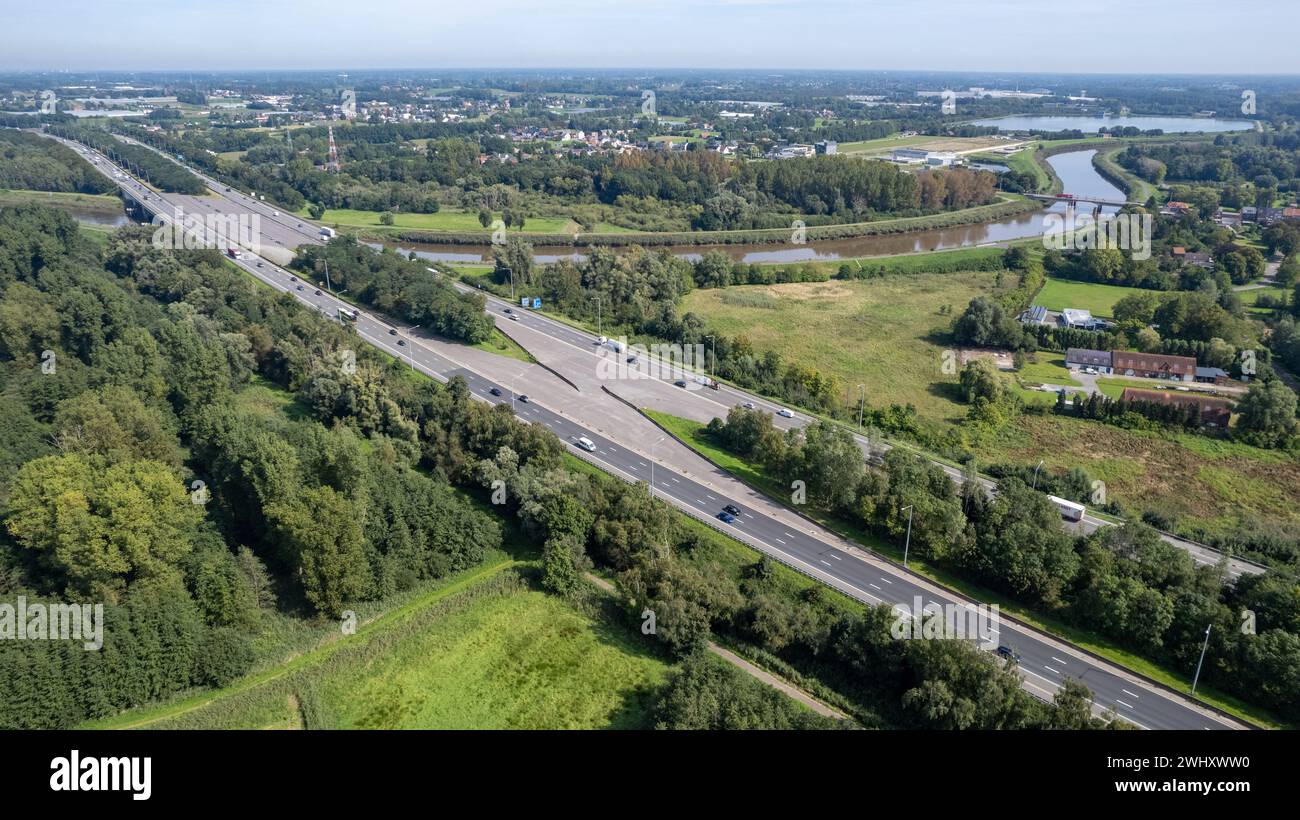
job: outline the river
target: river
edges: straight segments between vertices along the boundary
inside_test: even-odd
[[[803,244],[725,245],[674,245],[653,247],[684,258],[697,259],[706,251],[719,250],[744,263],[793,263],[903,254],[1005,242],[1042,234],[1044,213],[1064,210],[1065,204],[1053,204],[1049,208],[984,223],[898,234],[867,236],[835,240],[813,241]],[[1092,165],[1093,149],[1058,154],[1047,159],[1063,183],[1065,191],[1078,195],[1123,200],[1125,194],[1098,174]],[[383,243],[407,254],[413,250],[419,258],[456,264],[492,264],[491,245],[441,245],[401,242]],[[534,259],[540,263],[550,263],[565,258],[580,260],[586,256],[567,246],[539,246],[534,247]]]

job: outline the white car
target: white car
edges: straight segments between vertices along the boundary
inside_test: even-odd
[[[790,410],[786,408],[782,408],[778,411],[778,415],[785,418],[794,419],[794,413]]]
[[[608,341],[607,337],[603,336],[599,336],[599,337],[596,343],[598,345],[605,345]]]
[[[751,410],[751,411],[756,409],[756,405],[752,402],[746,402],[743,403],[742,407],[747,410]]]
[[[589,452],[593,452],[596,450],[596,446],[594,442],[583,435],[576,440],[576,444],[583,449]]]

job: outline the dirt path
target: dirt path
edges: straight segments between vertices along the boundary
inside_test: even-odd
[[[823,716],[839,720],[848,719],[845,715],[821,702],[784,680],[709,640],[707,646],[708,650],[752,677],[774,688]],[[610,594],[616,594],[616,588],[610,582],[591,573],[585,573],[584,577],[599,588]]]

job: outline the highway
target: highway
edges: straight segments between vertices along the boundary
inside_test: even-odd
[[[748,404],[772,414],[774,425],[783,430],[802,427],[811,420],[803,413],[795,410],[791,419],[779,415],[783,406],[761,396],[723,384],[717,390],[703,389],[693,380],[696,373],[668,363],[661,367],[652,365],[643,353],[637,364],[628,368],[634,377],[609,381],[609,388],[640,407],[648,407],[703,423],[715,417],[725,418],[731,407]],[[595,374],[602,357],[610,357],[613,352],[599,344],[597,336],[484,292],[488,300],[488,308],[497,318],[498,327],[509,335],[517,335],[521,326],[548,337],[554,345],[541,351],[535,338],[525,345],[532,353],[570,378],[577,378],[578,372]],[[1163,540],[1187,552],[1198,565],[1213,566],[1223,561],[1224,555],[1213,548],[1162,532]],[[1225,571],[1230,581],[1245,573],[1258,574],[1267,570],[1263,565],[1237,557],[1230,557]],[[855,431],[854,437],[868,460],[878,461],[882,453],[895,445],[879,439],[872,441]],[[1105,526],[1115,526],[1112,521],[1087,513],[1076,529],[1086,534]],[[932,459],[959,487],[964,481],[962,470]],[[979,480],[987,492],[995,492],[997,482],[982,475]],[[674,386],[676,380],[686,381],[688,389]],[[457,286],[465,290],[473,289],[458,281]],[[518,316],[518,320],[509,320],[510,315]]]
[[[487,379],[477,367],[467,367],[460,353],[470,350],[433,339],[417,329],[412,333],[369,311],[359,310],[354,327],[360,338],[441,382],[460,375],[476,398],[493,403],[511,403],[520,419],[550,428],[574,454],[627,481],[654,483],[651,491],[679,509],[803,573],[866,603],[911,607],[916,597],[927,603],[968,607],[979,602],[965,599],[806,522],[802,522],[731,480],[732,493],[720,493],[721,479],[679,473],[663,459],[646,455],[642,430],[628,431],[619,440],[575,419],[573,407],[518,398],[504,378]],[[1048,701],[1065,678],[1076,678],[1091,688],[1098,710],[1111,710],[1132,724],[1149,729],[1205,729],[1244,728],[1241,724],[1094,658],[1065,643],[1003,618],[990,646],[1009,645],[1021,656],[1017,667],[1029,692]],[[300,302],[328,317],[337,317],[339,307],[352,308],[317,283],[307,282],[274,263],[246,256],[232,262],[266,285],[293,295]],[[502,303],[491,302],[499,323],[516,328],[542,329],[547,333],[572,333],[575,344],[595,349],[592,338],[531,312],[518,320],[505,319]],[[154,194],[147,205],[167,219],[176,203],[170,194]],[[716,515],[729,502],[742,510],[733,523],[722,523]],[[483,353],[497,364],[518,370],[522,363]],[[574,444],[581,435],[593,440],[596,449],[590,453]],[[100,168],[110,175],[119,170],[100,155]],[[693,396],[698,391],[684,391],[666,382],[658,388]],[[566,388],[579,404],[596,400]],[[224,210],[238,206],[218,192]],[[718,402],[746,394],[719,392]],[[537,394],[562,395],[550,385]]]
[[[275,206],[249,196],[186,165],[193,173],[205,182],[210,191],[231,204],[223,207],[200,197],[171,197],[182,200],[180,205],[194,212],[245,212],[258,214],[262,220],[263,232],[279,250],[305,243],[321,243],[320,228],[313,222],[279,211]],[[683,390],[677,388],[656,397],[664,412],[706,423],[715,416],[724,417],[732,406],[748,403],[773,414],[776,426],[786,429],[808,423],[800,413],[790,420],[777,415],[782,407],[763,397],[723,384],[718,391]],[[530,324],[555,340],[567,343],[591,356],[593,368],[602,352],[595,336],[558,321],[526,311],[519,311],[519,316],[538,316],[541,322]],[[1223,554],[1211,547],[1162,531],[1161,539],[1187,552],[1198,565],[1213,566],[1223,561]],[[1234,556],[1227,559],[1226,574],[1229,582],[1244,574],[1260,574],[1267,568],[1262,564]],[[485,292],[499,327],[509,335],[507,308],[518,311],[518,306]],[[881,454],[895,445],[883,440],[869,442],[864,435],[853,433],[867,460],[878,461]],[[646,377],[669,386],[680,377],[686,379],[690,388],[697,386],[691,379],[695,375],[670,366]],[[1113,526],[1114,522],[1086,512],[1083,520],[1073,527],[1086,535],[1102,526]],[[961,469],[934,460],[960,487],[964,480]],[[171,160],[176,160],[153,147],[127,137],[120,137],[124,142],[145,148]],[[979,479],[987,492],[995,491],[996,481],[982,475]],[[283,264],[289,261],[287,257],[277,254],[270,258]],[[647,373],[646,362],[640,362],[639,371]],[[455,281],[458,288],[469,291],[469,286]]]

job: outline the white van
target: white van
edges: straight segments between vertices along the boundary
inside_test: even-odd
[[[579,447],[589,452],[594,452],[596,449],[595,442],[584,436],[578,438],[576,442]]]

